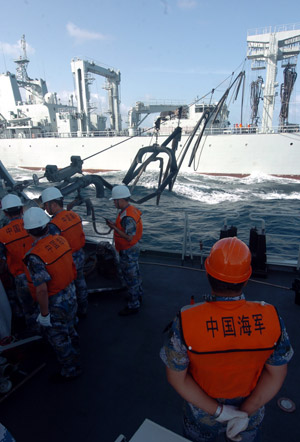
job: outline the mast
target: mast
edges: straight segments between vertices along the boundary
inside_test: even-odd
[[[273,28],[256,29],[248,32],[247,40],[248,48],[247,58],[252,60],[251,68],[254,70],[261,69],[266,69],[266,75],[264,87],[264,102],[262,120],[262,132],[269,132],[272,130],[274,109],[277,83],[276,81],[277,73],[277,64],[279,60],[284,63],[288,63],[295,67],[297,63],[297,57],[300,51],[300,24],[294,24],[292,25],[284,25]]]
[[[27,68],[29,61],[26,50],[26,44],[25,35],[22,35],[20,42],[20,44],[22,51],[22,55],[20,55],[19,59],[13,61],[17,64],[16,73],[17,80],[21,82],[27,82],[29,79],[27,72]]]

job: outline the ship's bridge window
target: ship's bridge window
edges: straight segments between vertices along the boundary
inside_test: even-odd
[[[212,112],[214,110],[214,106],[212,105],[209,105],[205,106],[196,106],[195,109],[195,113],[202,113],[207,111]]]

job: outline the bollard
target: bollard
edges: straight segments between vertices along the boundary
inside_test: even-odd
[[[293,282],[292,286],[292,290],[296,291],[295,292],[295,303],[296,305],[300,305],[300,281],[299,279],[295,279]]]

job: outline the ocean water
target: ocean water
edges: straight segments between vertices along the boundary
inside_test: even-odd
[[[200,241],[204,252],[208,251],[215,241],[219,239],[220,231],[224,225],[237,227],[237,236],[249,244],[250,228],[256,227],[259,232],[264,228],[266,235],[268,256],[279,256],[288,259],[297,259],[299,251],[300,239],[300,182],[295,180],[279,178],[263,175],[252,175],[246,178],[216,177],[192,174],[180,174],[171,193],[167,189],[162,193],[158,207],[154,198],[138,206],[143,215],[144,232],[142,242],[143,248],[178,252],[182,252],[185,221],[187,225],[187,252],[191,249],[193,254],[200,253]],[[82,190],[81,195],[86,198],[90,198],[94,206],[97,219],[97,230],[104,232],[108,230],[102,217],[115,219],[116,213],[113,202],[109,201],[110,191],[105,191],[105,197],[97,200],[94,185]],[[157,185],[158,175],[154,172],[147,172],[140,180],[132,193],[133,200],[137,200],[155,191]],[[90,222],[91,218],[86,216],[86,210],[84,206],[76,206],[75,210],[83,217],[86,233],[93,236],[93,229]],[[100,174],[113,185],[122,183],[125,172]],[[16,181],[30,179],[32,172],[16,169],[8,169]],[[50,184],[42,180],[38,187],[30,187],[25,191],[31,198],[39,196],[43,187],[41,183]],[[43,171],[35,172],[39,176],[43,176]],[[67,196],[67,201],[74,198]]]

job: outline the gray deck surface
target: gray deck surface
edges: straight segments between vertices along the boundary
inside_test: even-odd
[[[52,385],[47,378],[56,368],[55,361],[51,352],[44,352],[38,344],[35,351],[41,352],[41,360],[46,362],[46,366],[8,397],[0,403],[0,422],[10,430],[17,442],[74,442],[79,441],[100,442],[113,442],[121,432],[129,440],[142,423],[147,418],[181,435],[181,410],[182,400],[168,384],[165,377],[165,368],[159,357],[159,351],[163,341],[163,329],[173,318],[181,306],[189,303],[192,294],[197,302],[202,300],[201,295],[210,292],[204,272],[189,270],[180,267],[180,262],[153,256],[141,256],[141,268],[145,293],[143,305],[139,314],[131,317],[118,317],[117,312],[125,305],[124,292],[90,294],[89,316],[79,323],[84,374],[78,379],[66,384]],[[299,330],[300,307],[294,303],[294,292],[264,284],[275,284],[290,288],[297,274],[278,271],[269,274],[267,279],[259,279],[260,283],[249,282],[245,292],[249,300],[263,300],[274,304],[285,321],[296,354],[289,365],[288,377],[281,391],[267,406],[263,429],[263,442],[300,442],[299,407]],[[282,396],[292,399],[297,407],[295,413],[286,413],[278,407],[276,401]],[[89,280],[90,287],[100,287],[104,285],[100,278],[94,274]],[[164,266],[148,263],[173,264],[177,267]],[[104,284],[111,287],[112,282],[108,280]],[[194,263],[188,262],[186,266],[191,267]]]

